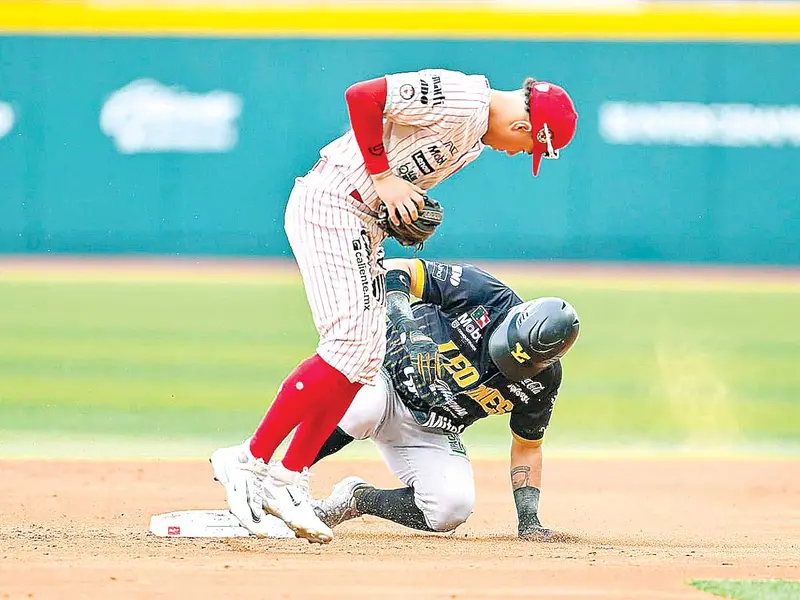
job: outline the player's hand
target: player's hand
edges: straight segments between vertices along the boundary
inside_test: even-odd
[[[373,178],[374,187],[380,199],[387,207],[390,218],[395,225],[399,225],[401,219],[406,223],[410,223],[416,220],[418,216],[418,210],[424,208],[423,190],[417,186],[393,174],[380,179]]]
[[[455,399],[455,395],[446,382],[442,379],[438,379],[430,385],[431,394],[433,399],[431,406],[441,406],[451,404]],[[441,360],[446,360],[443,356]]]
[[[414,330],[406,334],[404,344],[414,370],[414,377],[416,381],[425,388],[429,388],[432,383],[440,378],[442,369],[441,358],[437,344],[428,336],[418,330]]]

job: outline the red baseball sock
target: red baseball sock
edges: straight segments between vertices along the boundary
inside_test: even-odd
[[[287,469],[299,472],[313,464],[323,445],[334,431],[352,403],[355,396],[362,384],[353,384],[347,381],[348,386],[343,386],[327,397],[321,399],[320,404],[326,403],[324,410],[320,410],[311,418],[303,420],[296,431],[282,462]]]
[[[362,384],[350,382],[346,377],[315,354],[301,363],[285,380],[275,400],[251,439],[250,450],[255,457],[269,461],[280,444],[294,428],[298,428],[283,461],[285,468],[295,471],[300,471],[311,464],[324,443],[344,415]]]

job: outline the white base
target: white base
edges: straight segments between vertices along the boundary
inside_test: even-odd
[[[211,538],[255,537],[227,510],[186,510],[151,516],[149,531],[153,534],[160,537]],[[295,534],[280,520],[267,514],[265,523],[269,525],[271,529],[267,537],[279,539],[294,538]]]

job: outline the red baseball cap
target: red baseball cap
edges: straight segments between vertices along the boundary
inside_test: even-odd
[[[532,152],[533,164],[533,175],[537,177],[542,158],[558,159],[559,155],[559,149],[566,147],[575,136],[578,115],[575,109],[574,104],[568,93],[560,86],[545,81],[537,81],[531,86],[530,95],[530,111],[529,116],[532,127],[533,148]]]

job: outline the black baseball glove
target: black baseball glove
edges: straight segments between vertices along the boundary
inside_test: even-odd
[[[379,208],[377,221],[379,226],[402,245],[413,247],[420,251],[425,243],[433,234],[438,226],[443,222],[443,208],[439,202],[424,195],[424,208],[420,210],[416,220],[408,224],[401,220],[398,226],[390,220],[388,209],[385,204],[381,203]]]

